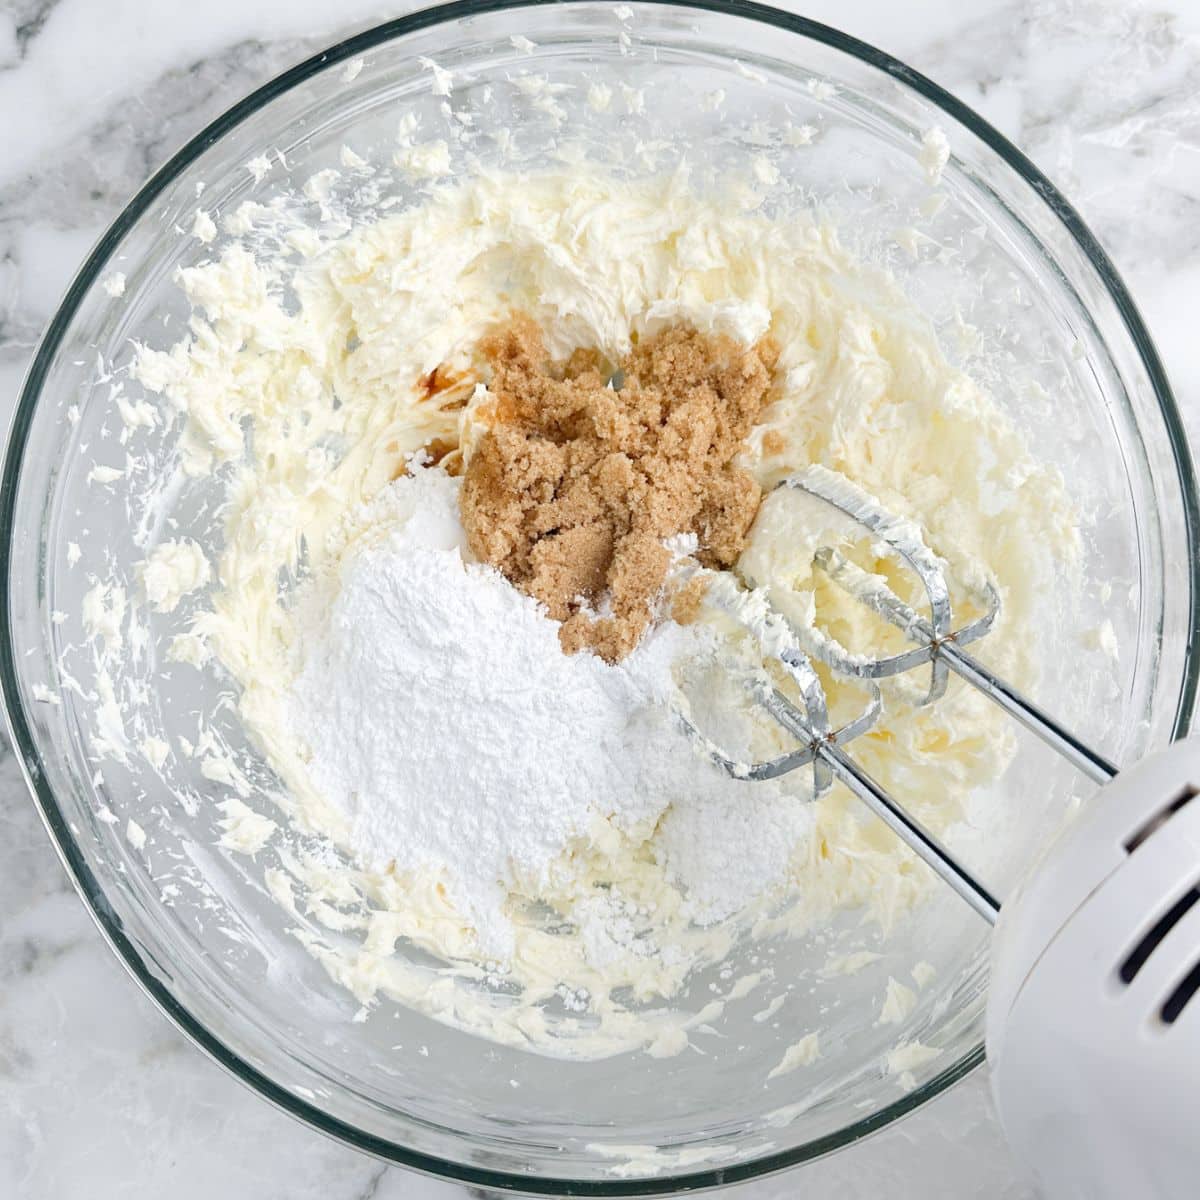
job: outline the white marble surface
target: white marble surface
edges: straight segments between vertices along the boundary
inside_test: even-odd
[[[269,1108],[201,1056],[143,998],[105,948],[59,867],[0,737],[0,1196],[58,1200],[80,1197],[335,1200],[462,1197],[462,1189],[388,1168],[321,1138]],[[1200,433],[1200,358],[1194,328],[1200,285],[1200,2],[1165,0],[1147,6],[1123,0],[809,0],[795,8],[863,37],[908,60],[973,105],[1025,149],[1079,206],[1123,271],[1160,345],[1190,428]],[[6,422],[27,360],[77,262],[136,187],[188,136],[242,94],[325,42],[410,7],[365,0],[0,0],[0,421]],[[799,1193],[815,1197],[1023,1198],[1031,1195],[1017,1179],[990,1109],[984,1076],[979,1074],[917,1115],[845,1154],[737,1192],[747,1200]]]

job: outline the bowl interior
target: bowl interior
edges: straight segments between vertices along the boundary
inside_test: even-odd
[[[212,246],[187,235],[199,202],[219,223],[246,202],[307,205],[314,222],[363,219],[421,196],[400,173],[384,187],[362,188],[344,169],[344,145],[366,161],[391,162],[401,117],[416,115],[424,137],[447,139],[457,171],[593,160],[635,174],[689,165],[698,180],[735,176],[766,155],[784,182],[766,210],[799,208],[833,221],[862,259],[893,272],[934,324],[947,354],[986,387],[1045,460],[1058,464],[1079,507],[1086,548],[1082,582],[1043,579],[1038,626],[1023,632],[1047,659],[1037,698],[1113,759],[1126,760],[1171,737],[1189,719],[1194,668],[1185,652],[1192,605],[1191,474],[1154,356],[1120,286],[1061,204],[987,128],[898,66],[853,42],[768,10],[577,4],[425,13],[363,36],[293,72],[236,108],[160,173],[122,216],[75,283],[35,362],[18,415],[4,483],[9,611],[3,680],[17,742],[53,831],[102,923],[142,980],[222,1060],[290,1110],[366,1148],[413,1164],[502,1186],[626,1190],[729,1179],[831,1150],[902,1114],[980,1060],[987,930],[953,895],[938,893],[885,939],[851,915],[803,940],[745,943],[728,961],[734,978],[764,968],[793,983],[784,1007],[765,1018],[758,993],[731,999],[692,1052],[662,1060],[639,1053],[569,1064],[486,1042],[388,1001],[365,1010],[295,938],[307,916],[286,914],[263,882],[276,848],[249,859],[218,848],[220,789],[200,752],[161,773],[135,753],[123,764],[95,754],[106,718],[105,683],[80,615],[96,579],[123,578],[130,590],[160,509],[146,501],[172,450],[172,436],[125,429],[113,397],[138,398],[128,371],[134,343],[170,347],[188,320],[174,272],[213,255],[230,236],[223,226]],[[1002,895],[1090,788],[1050,753],[1023,737],[1018,761],[979,804],[1004,817],[950,839]],[[137,670],[111,681],[117,692],[154,680],[144,735],[194,742],[200,712],[254,764],[220,674],[168,661],[163,651],[192,610],[187,604],[140,631],[124,629]],[[211,479],[182,490],[172,509],[179,528],[209,548],[220,543],[219,489]],[[938,972],[902,1027],[874,1024],[888,976],[902,977],[922,958]],[[939,126],[954,150],[934,206],[920,155],[924,133]],[[788,1045],[819,1027],[824,1056],[807,1071],[766,1079]],[[913,1039],[940,1051],[905,1080],[886,1071],[887,1050]],[[679,1005],[698,1012],[729,980],[718,969],[694,978]],[[880,956],[851,976],[821,973],[831,954],[864,950]],[[1111,621],[1118,661],[1097,653],[1086,632]],[[422,55],[454,73],[452,93],[440,95]],[[612,88],[612,105],[588,103],[589,83]],[[124,472],[114,483],[97,482],[97,463]]]

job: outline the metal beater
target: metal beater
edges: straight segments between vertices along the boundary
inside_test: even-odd
[[[819,549],[813,562],[830,580],[902,632],[915,648],[880,657],[856,656],[828,636],[819,636],[812,653],[836,671],[865,681],[871,698],[860,717],[835,730],[831,725],[825,693],[810,659],[780,615],[771,611],[761,594],[750,602],[727,577],[714,573],[706,598],[749,630],[757,638],[764,654],[777,660],[798,687],[803,708],[761,677],[749,684],[769,715],[801,745],[795,750],[770,760],[746,763],[731,757],[710,741],[685,713],[680,717],[688,731],[715,763],[735,778],[757,780],[776,778],[807,764],[814,766],[814,797],[828,790],[834,777],[842,782],[989,923],[996,923],[1001,902],[846,752],[844,744],[869,730],[881,710],[876,681],[930,664],[930,682],[921,704],[933,703],[944,694],[950,670],[983,693],[1090,779],[1103,785],[1115,777],[1118,768],[962,649],[991,630],[1001,606],[997,590],[986,580],[967,589],[983,615],[956,629],[944,563],[927,547],[917,525],[886,511],[874,498],[840,475],[817,465],[783,480],[777,487],[797,489],[833,507],[901,558],[918,577],[929,601],[928,619],[902,600],[883,578],[864,571],[833,547]]]

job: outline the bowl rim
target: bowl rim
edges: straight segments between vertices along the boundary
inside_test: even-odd
[[[190,139],[140,188],[95,244],[48,324],[28,368],[11,422],[0,481],[0,578],[4,583],[4,620],[0,629],[0,682],[9,733],[29,789],[63,865],[105,940],[143,991],[192,1043],[261,1097],[313,1129],[362,1152],[415,1171],[485,1188],[541,1195],[644,1196],[712,1188],[775,1173],[839,1150],[884,1128],[945,1091],[985,1061],[982,1042],[927,1083],[843,1129],[797,1147],[726,1166],[633,1179],[588,1180],[526,1176],[512,1172],[485,1169],[414,1150],[354,1127],[274,1082],[219,1039],[179,1001],[149,967],[107,903],[102,887],[85,861],[39,765],[40,757],[20,697],[10,604],[16,549],[15,512],[21,469],[37,403],[49,369],[80,304],[131,227],[167,187],[210,146],[265,105],[321,71],[397,37],[475,16],[564,3],[592,4],[595,0],[454,0],[387,21],[341,41],[295,65],[248,94]],[[922,96],[996,152],[1040,197],[1090,261],[1116,307],[1153,390],[1172,451],[1189,549],[1188,606],[1189,629],[1200,629],[1200,502],[1188,441],[1163,365],[1136,304],[1109,257],[1075,208],[1027,156],[967,105],[899,59],[833,27],[750,0],[635,0],[639,5],[708,11],[770,25],[838,50],[880,71]],[[1189,641],[1171,738],[1184,737],[1190,726],[1200,680],[1200,655],[1191,653]]]

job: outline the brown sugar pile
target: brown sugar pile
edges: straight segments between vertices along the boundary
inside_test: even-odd
[[[528,318],[518,318],[481,346],[492,372],[488,430],[470,456],[459,501],[471,551],[545,606],[562,625],[559,636],[565,653],[589,649],[614,663],[631,651],[652,619],[671,562],[662,540],[677,533],[695,533],[702,563],[722,569],[735,562],[762,497],[756,481],[731,463],[765,404],[777,353],[768,342],[749,349],[729,338],[674,327],[641,342],[619,365],[620,389],[611,388],[597,352],[577,350],[566,362],[549,363],[539,329]]]

